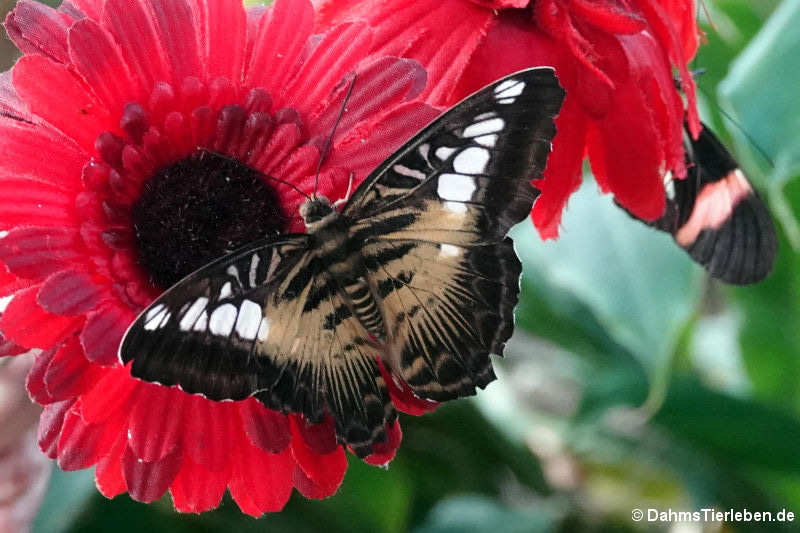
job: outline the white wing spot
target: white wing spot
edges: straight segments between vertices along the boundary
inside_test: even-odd
[[[442,146],[437,148],[435,154],[437,158],[443,161],[447,160],[457,149],[449,147]]]
[[[232,293],[232,286],[231,282],[226,282],[222,287],[219,294],[219,298],[217,299],[221,300],[229,297]]]
[[[189,331],[193,327],[200,316],[205,310],[209,299],[205,297],[199,297],[191,305],[183,316],[179,324],[180,331]]]
[[[459,247],[449,244],[440,244],[440,256],[445,257],[457,257],[461,255],[461,251]],[[458,205],[463,205],[462,203]]]
[[[463,213],[467,212],[467,205],[463,203],[450,201],[445,201],[443,204],[445,209],[453,213],[463,214]]]
[[[269,320],[265,317],[263,317],[260,322],[257,334],[257,338],[259,341],[263,341],[267,339],[269,332],[270,327]]]
[[[505,126],[505,121],[499,117],[474,123],[464,129],[463,134],[464,137],[476,137],[502,131]]]
[[[146,315],[144,329],[148,331],[152,331],[164,327],[169,321],[171,317],[171,314],[163,304],[158,304],[158,305],[149,310]]]
[[[474,141],[483,146],[490,147],[490,148],[495,147],[496,143],[498,139],[498,134],[489,134],[474,138]]]
[[[416,179],[420,181],[424,181],[427,177],[425,173],[415,169],[412,169],[403,165],[397,164],[392,167],[394,171],[398,174]]]
[[[229,303],[220,306],[214,310],[211,314],[209,322],[209,329],[212,334],[218,335],[229,336],[233,330],[237,316],[237,307]]]
[[[500,84],[494,89],[495,95],[499,98],[515,98],[521,95],[524,90],[526,85],[525,82],[513,79],[509,79]]]
[[[145,316],[145,321],[148,322],[152,321],[155,317],[164,311],[167,307],[163,304],[157,304],[157,305],[148,310]]]
[[[237,267],[235,265],[231,265],[227,268],[226,273],[229,275],[235,278],[240,281],[239,274]]]
[[[489,161],[490,157],[489,151],[483,148],[474,146],[469,147],[457,154],[453,162],[453,167],[456,172],[470,174],[480,174],[484,172]]]
[[[208,326],[208,314],[206,310],[203,310],[195,324],[193,330],[196,331],[205,331]]]
[[[444,200],[459,201],[469,201],[477,187],[474,178],[457,174],[443,174],[439,176],[437,191],[438,195]]]
[[[244,300],[241,304],[235,326],[236,331],[242,339],[251,340],[255,340],[259,329],[262,317],[262,307],[258,304],[250,300]]]

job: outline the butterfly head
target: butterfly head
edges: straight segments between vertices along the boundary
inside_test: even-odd
[[[313,232],[319,228],[326,225],[334,218],[337,213],[330,201],[324,196],[318,195],[307,200],[299,207],[299,212],[309,232]]]

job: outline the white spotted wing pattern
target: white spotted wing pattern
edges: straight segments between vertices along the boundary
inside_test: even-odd
[[[431,123],[370,174],[339,213],[322,197],[310,200],[301,208],[309,233],[274,236],[250,244],[199,269],[161,295],[130,327],[120,349],[120,358],[137,378],[169,385],[216,400],[239,400],[253,396],[273,410],[300,413],[312,423],[331,415],[338,439],[362,457],[372,452],[372,445],[385,439],[385,426],[396,417],[377,363],[380,359],[392,376],[406,382],[417,396],[436,402],[471,394],[494,379],[489,354],[500,355],[513,327],[513,311],[518,299],[520,266],[507,231],[526,218],[538,193],[530,182],[541,177],[555,132],[554,119],[565,96],[551,68],[536,68],[515,73],[470,96]]]

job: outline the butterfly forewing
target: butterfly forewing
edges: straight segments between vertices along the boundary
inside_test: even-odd
[[[540,68],[521,72],[499,81],[463,101],[415,136],[413,140],[382,164],[357,190],[343,213],[355,220],[353,231],[356,236],[379,235],[386,238],[418,239],[456,244],[491,243],[501,241],[511,227],[527,217],[538,192],[529,182],[541,178],[555,131],[553,119],[560,109],[564,94],[551,68]]]
[[[198,270],[159,297],[129,328],[119,354],[137,378],[183,388],[215,400],[237,400],[253,396],[272,409],[303,414],[312,423],[328,415],[334,419],[337,438],[362,456],[371,453],[373,444],[385,438],[385,425],[396,417],[377,363],[379,358],[420,397],[439,401],[473,393],[494,378],[488,354],[500,354],[513,328],[513,310],[518,298],[520,265],[506,231],[529,214],[537,192],[529,181],[541,177],[554,133],[553,121],[564,95],[551,68],[526,70],[499,81],[461,102],[418,134],[363,181],[341,213],[331,214],[332,226],[321,223],[306,235],[285,235],[253,243]]]

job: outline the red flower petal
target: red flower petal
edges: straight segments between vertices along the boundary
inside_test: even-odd
[[[440,404],[431,401],[419,398],[415,396],[408,385],[404,382],[400,380],[395,380],[386,369],[382,361],[378,360],[379,369],[389,392],[392,402],[399,411],[416,416],[422,415],[435,409]]]
[[[375,3],[369,1],[349,2],[325,0],[319,8],[318,26],[329,26],[348,19],[361,19],[369,21],[374,30],[373,51],[382,55],[410,57],[416,59],[427,68],[430,80],[435,81],[427,86],[424,94],[428,102],[446,105],[450,103],[452,92],[493,18],[495,12],[461,0],[419,0],[412,2],[392,2],[389,9],[377,9]]]
[[[544,178],[533,184],[542,192],[533,207],[532,219],[542,239],[554,239],[558,237],[560,220],[568,199],[582,184],[582,167],[585,151],[587,121],[585,113],[577,99],[566,97],[560,113],[555,122],[557,133],[553,141],[553,150],[549,157],[547,167],[544,172]]]
[[[57,64],[41,56],[22,56],[13,68],[13,81],[15,89],[28,104],[32,112],[45,119],[60,131],[74,140],[85,150],[92,150],[97,136],[102,131],[117,129],[106,108],[97,104],[77,78],[65,65]],[[52,98],[52,87],[58,87],[59,98]]]
[[[0,227],[8,229],[19,224],[46,226],[76,226],[77,222],[74,217],[69,196],[65,195],[64,191],[48,184],[24,179],[7,178],[0,180],[0,211],[3,215]]]
[[[103,12],[104,0],[68,0],[78,9],[89,17],[95,20],[99,20],[101,13]]]
[[[127,408],[135,403],[136,399],[134,392],[138,392],[137,387],[140,383],[132,379],[129,374],[127,368],[105,369],[105,375],[98,380],[92,390],[82,396],[81,413],[84,420],[89,423],[100,423],[116,417],[123,417],[127,420],[128,415]]]
[[[295,465],[290,448],[279,454],[267,453],[250,444],[242,434],[237,441],[238,445],[231,455],[232,469],[229,487],[231,495],[242,511],[256,518],[266,512],[273,512],[281,510],[288,500],[292,490],[292,473]]]
[[[195,76],[202,71],[199,60],[197,35],[195,33],[195,23],[191,9],[185,0],[147,0],[151,7],[152,17],[157,33],[158,38],[162,45],[167,59],[167,68],[174,75],[173,80],[177,87],[187,76]]]
[[[277,412],[265,408],[261,403],[253,398],[239,404],[239,411],[245,432],[250,442],[262,450],[272,453],[280,453],[290,444],[291,436],[288,417]]]
[[[22,178],[48,183],[66,191],[76,191],[80,185],[81,170],[88,156],[79,149],[73,142],[57,132],[45,126],[22,123],[16,121],[0,120],[0,153],[13,153],[14,157],[0,158],[0,175]],[[16,109],[8,112],[17,113]],[[49,157],[41,157],[45,153]]]
[[[65,63],[67,59],[66,37],[69,24],[73,22],[71,18],[50,7],[38,2],[20,1],[4,22],[9,37],[22,52],[28,54],[41,54],[59,63]]]
[[[137,383],[136,401],[131,410],[128,431],[128,450],[138,459],[147,463],[159,461],[171,454],[177,452],[182,453],[180,442],[182,438],[183,426],[179,423],[184,415],[184,400],[186,396],[163,386],[146,383]],[[203,413],[198,413],[197,417],[202,417]],[[187,435],[189,440],[195,437]]]
[[[185,458],[180,470],[170,487],[170,490],[175,508],[181,512],[199,513],[212,510],[218,506],[226,489],[229,476],[227,472],[222,472],[209,470]]]
[[[127,440],[125,435],[121,433],[118,437],[109,454],[98,461],[95,473],[95,482],[98,489],[105,497],[112,498],[122,493],[127,491],[127,488],[122,469],[122,455],[126,447]]]
[[[24,353],[28,351],[28,349],[17,345],[10,341],[6,340],[4,336],[0,333],[0,357],[9,356],[13,356],[18,355]]]
[[[172,453],[157,461],[147,462],[137,458],[130,448],[126,448],[122,456],[123,475],[131,498],[139,502],[150,503],[160,498],[166,491],[175,478],[181,466],[182,460],[182,451],[177,449]]]
[[[237,417],[238,404],[214,402],[198,396],[191,396],[176,390],[170,390],[173,397],[179,396],[184,397],[186,408],[184,412],[182,424],[175,420],[171,421],[177,426],[181,426],[184,437],[183,447],[194,462],[203,467],[210,470],[221,471],[227,468],[231,451],[231,445],[228,436],[240,429],[234,426]]]
[[[313,453],[320,455],[326,455],[335,452],[339,446],[336,440],[334,422],[331,417],[326,417],[321,423],[315,424],[309,424],[299,415],[290,415],[293,436],[299,436]]]
[[[371,465],[380,466],[386,465],[393,460],[402,440],[402,430],[398,419],[394,423],[386,425],[387,440],[383,443],[377,443],[373,445],[373,453],[363,460]]]
[[[117,352],[122,338],[127,328],[135,317],[129,309],[118,304],[110,303],[102,304],[94,311],[87,314],[86,323],[80,335],[81,343],[88,359],[95,363],[106,366],[110,366],[118,364]]]
[[[88,424],[81,417],[79,407],[76,405],[67,412],[60,433],[58,441],[58,464],[61,469],[67,471],[87,468],[95,464],[104,456],[114,443],[123,429],[120,424],[116,427],[106,424],[99,426]]]
[[[12,273],[20,277],[33,278],[42,278],[80,261],[83,259],[82,248],[78,231],[74,229],[61,227],[19,227],[11,230],[4,238],[0,239],[0,258]]]
[[[21,279],[9,272],[4,265],[0,264],[0,297],[5,297],[13,294],[24,288],[29,287],[33,282],[30,280]]]
[[[91,389],[101,374],[101,370],[86,359],[77,337],[72,337],[59,348],[50,360],[45,369],[43,377],[43,381],[50,399],[56,401],[77,397]]]
[[[310,479],[299,466],[296,465],[292,473],[292,482],[295,488],[306,498],[314,500],[320,500],[330,496],[332,494],[320,486]]]
[[[347,106],[347,113],[340,119],[333,142],[338,144],[356,124],[380,115],[383,110],[395,108],[404,101],[413,99],[425,88],[427,74],[418,62],[411,60],[386,57],[373,61],[357,70],[357,82],[353,87]],[[328,101],[327,107],[314,121],[310,135],[315,136],[328,136],[338,116],[347,87],[343,86],[335,96]],[[407,125],[408,120],[403,114],[404,120],[397,120]],[[371,139],[377,146],[381,145]]]
[[[77,71],[100,102],[112,108],[123,102],[135,101],[144,96],[144,91],[136,78],[132,77],[118,47],[111,36],[96,21],[85,19],[73,24],[69,33],[70,58]]]
[[[469,0],[474,4],[493,9],[519,8],[520,9],[528,6],[531,0]]]
[[[47,368],[55,356],[58,348],[52,348],[48,350],[44,350],[35,355],[33,364],[27,376],[26,383],[26,387],[31,399],[42,405],[50,404],[57,401],[50,394],[45,384],[44,378]]]
[[[292,455],[305,476],[316,486],[321,489],[324,498],[336,492],[342,481],[347,465],[347,460],[343,449],[340,445],[331,453],[324,455],[317,454],[306,442],[300,432],[299,425],[293,421],[291,425],[293,437],[291,445]]]
[[[95,279],[87,273],[74,270],[64,270],[49,276],[42,285],[37,296],[38,303],[48,312],[63,315],[79,315],[84,314],[96,307],[106,292],[102,286],[98,285]]]
[[[269,8],[261,19],[252,54],[245,78],[245,85],[252,87],[265,87],[270,94],[278,94],[295,71],[296,58],[305,45],[308,38],[311,34],[314,14],[313,6],[306,0],[276,0]]]
[[[347,74],[355,70],[356,64],[367,54],[372,35],[369,27],[363,23],[347,23],[332,28],[323,36],[297,73],[284,89],[288,105],[309,114],[317,114],[320,109],[310,108],[309,104],[313,103],[318,107],[325,105],[332,90]]]
[[[18,344],[31,348],[49,348],[64,340],[76,331],[83,321],[83,317],[67,317],[48,313],[39,306],[35,298],[40,286],[34,286],[17,292],[0,318],[0,329],[6,338]]]
[[[37,437],[38,444],[43,452],[52,459],[57,458],[57,445],[65,417],[75,402],[74,398],[61,402],[53,403],[45,406],[39,422]]]
[[[245,56],[247,25],[246,14],[242,3],[209,2],[195,0],[194,8],[200,22],[197,26],[200,33],[199,40],[201,44],[200,52],[202,56],[201,63],[206,68],[208,80],[218,77],[224,77],[231,80],[239,80],[242,74]],[[225,28],[225,32],[216,31],[219,28]]]

